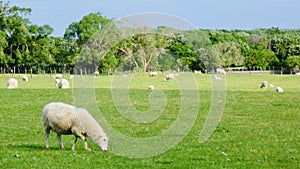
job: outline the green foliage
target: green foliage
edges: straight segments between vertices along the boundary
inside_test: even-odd
[[[99,13],[91,13],[83,17],[80,21],[71,23],[66,29],[63,37],[52,37],[53,29],[50,25],[44,25],[40,26],[31,24],[28,17],[31,13],[31,9],[12,6],[8,3],[0,1],[0,65],[2,72],[16,68],[22,72],[30,70],[36,73],[43,69],[47,71],[54,70],[61,73],[63,69],[73,69],[77,62],[93,71],[98,69],[105,72],[109,70],[115,71],[118,66],[124,70],[130,70],[137,69],[142,71],[163,69],[200,70],[204,72],[206,70],[210,71],[218,67],[226,67],[243,66],[250,69],[254,67],[264,69],[271,66],[275,69],[291,70],[296,71],[297,67],[292,65],[293,59],[286,60],[292,56],[300,56],[300,37],[299,30],[287,30],[274,27],[265,29],[243,30],[207,30],[203,29],[182,31],[163,26],[160,26],[155,29],[144,27],[134,28],[124,27],[117,31],[118,27],[115,25],[114,21],[103,16]],[[169,63],[171,60],[173,64]]]
[[[286,65],[288,69],[294,72],[299,72],[300,70],[300,56],[289,56],[285,61],[285,65]]]

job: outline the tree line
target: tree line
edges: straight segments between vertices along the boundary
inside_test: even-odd
[[[61,72],[65,70],[73,70],[76,66],[88,68],[92,71],[98,71],[102,73],[110,73],[116,71],[126,71],[130,70],[141,71],[160,70],[164,71],[173,70],[183,70],[187,71],[200,70],[203,72],[213,70],[218,67],[226,68],[231,67],[243,67],[250,70],[257,69],[289,70],[298,73],[300,64],[300,30],[294,29],[282,29],[274,27],[250,30],[212,30],[206,29],[188,30],[182,31],[167,27],[161,26],[154,28],[141,27],[137,28],[124,27],[120,28],[114,20],[102,16],[101,13],[91,13],[83,17],[80,21],[71,23],[66,29],[63,37],[56,37],[52,36],[54,29],[49,25],[44,25],[40,26],[30,23],[29,17],[32,9],[15,6],[0,1],[0,64],[1,72],[8,71],[16,69],[20,72],[32,70],[34,74],[43,70]]]

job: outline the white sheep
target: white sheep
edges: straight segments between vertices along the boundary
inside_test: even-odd
[[[58,88],[64,89],[68,89],[69,87],[69,81],[66,79],[62,79],[57,82],[58,81],[56,81]]]
[[[61,74],[56,74],[55,76],[54,74],[54,79],[62,79],[63,77],[63,75]]]
[[[202,72],[200,71],[194,70],[194,73],[197,74],[202,74]]]
[[[225,70],[221,68],[217,68],[216,70],[217,74],[224,74],[225,75],[226,74]]]
[[[300,76],[300,72],[298,72],[294,74],[297,76]]]
[[[74,134],[75,138],[72,148],[74,152],[76,144],[78,138],[81,138],[83,140],[85,149],[91,151],[87,144],[86,137],[90,137],[92,141],[98,145],[103,151],[107,151],[108,139],[106,134],[96,120],[89,114],[87,110],[82,108],[78,108],[74,106],[60,102],[51,102],[44,106],[42,113],[42,117],[44,130],[44,135],[46,144],[46,148],[49,148],[49,144],[48,141],[50,133],[50,130],[57,133],[57,139],[62,150],[65,149],[60,135],[65,135]]]
[[[23,81],[28,82],[28,76],[27,75],[23,75],[22,78]]]
[[[174,79],[174,75],[170,73],[166,75],[164,79],[165,81],[169,80],[173,80]]]
[[[283,89],[281,87],[277,87],[276,90],[278,92],[283,92]]]
[[[154,85],[150,85],[149,84],[148,89],[153,90],[154,90]]]
[[[96,71],[92,74],[95,76],[99,76],[100,72],[99,74],[99,71]]]
[[[268,82],[267,81],[263,81],[261,84],[260,88],[267,88],[268,86]]]
[[[157,76],[158,74],[158,72],[154,71],[156,72],[149,72],[149,76],[151,77],[152,76]]]
[[[16,79],[12,78],[10,78],[7,83],[7,88],[9,89],[13,89],[18,87],[18,81]]]

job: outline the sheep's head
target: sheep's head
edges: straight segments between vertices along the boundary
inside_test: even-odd
[[[108,143],[108,138],[105,134],[103,137],[102,135],[99,139],[98,145],[102,150],[103,151],[107,151]]]

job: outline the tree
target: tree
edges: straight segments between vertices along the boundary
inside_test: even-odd
[[[74,22],[69,25],[65,32],[64,37],[68,39],[76,39],[79,45],[82,45],[88,41],[94,34],[96,32],[104,28],[112,22],[113,21],[102,16],[101,15],[100,13],[90,13],[82,18],[79,22]]]
[[[289,56],[285,61],[285,65],[286,65],[288,69],[294,72],[299,72],[300,70],[300,56]]]

